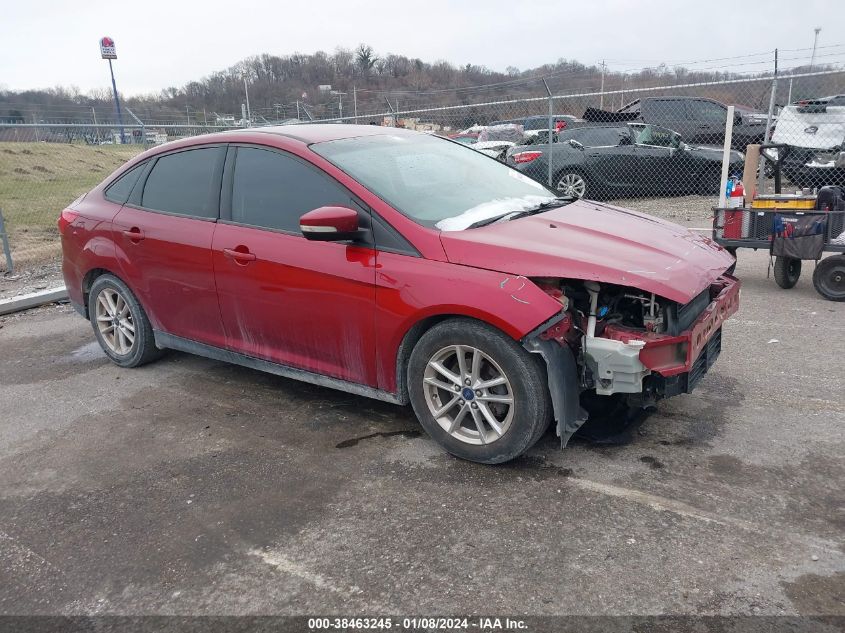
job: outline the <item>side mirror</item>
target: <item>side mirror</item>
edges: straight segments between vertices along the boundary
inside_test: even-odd
[[[584,145],[578,141],[574,139],[570,139],[568,142],[570,146],[574,148],[579,150],[583,150],[584,149]]]
[[[743,118],[741,112],[735,110],[734,115],[734,124],[742,124],[743,122]]]
[[[622,136],[619,141],[619,145],[622,146],[627,145],[631,145],[632,141],[630,137],[626,136]]]
[[[337,241],[354,240],[363,237],[364,231],[359,228],[358,219],[358,213],[352,209],[344,207],[327,206],[315,209],[306,213],[300,217],[300,228],[306,239],[317,241]]]

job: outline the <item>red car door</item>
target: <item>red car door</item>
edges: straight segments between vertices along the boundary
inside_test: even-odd
[[[375,252],[370,246],[305,240],[299,229],[299,216],[315,208],[332,205],[354,207],[351,194],[331,177],[305,161],[279,150],[254,146],[231,147],[227,160],[222,215],[214,236],[212,248],[218,297],[229,348],[247,355],[370,386],[376,386],[374,322],[375,279]]]
[[[113,222],[118,256],[124,277],[146,310],[155,328],[173,335],[222,347],[225,340],[214,281],[211,248],[219,207],[220,177],[226,150],[225,146],[212,146],[166,154],[157,159],[143,184],[116,216]]]

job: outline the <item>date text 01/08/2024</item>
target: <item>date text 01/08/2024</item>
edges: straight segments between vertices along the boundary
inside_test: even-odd
[[[308,629],[312,631],[327,630],[387,630],[394,629],[406,631],[464,630],[490,631],[507,630],[526,630],[527,624],[522,620],[518,619],[494,617],[478,617],[473,619],[465,617],[424,617],[414,617],[394,618],[390,617],[308,618]]]

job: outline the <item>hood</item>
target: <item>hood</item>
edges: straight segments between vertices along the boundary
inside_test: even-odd
[[[710,145],[688,145],[689,151],[711,160],[715,160],[721,163],[723,155],[723,148]],[[744,160],[744,154],[736,150],[730,150],[730,162],[732,163]]]
[[[469,230],[441,232],[441,240],[449,262],[529,277],[556,277],[582,279],[633,287],[684,304],[704,290],[733,264],[734,258],[710,239],[667,221],[636,212],[591,201],[578,201],[540,214]]]
[[[786,106],[780,114],[771,141],[775,144],[785,144],[797,147],[820,149],[827,149],[837,147],[845,143],[845,107],[827,107],[824,112],[801,112],[797,106]]]

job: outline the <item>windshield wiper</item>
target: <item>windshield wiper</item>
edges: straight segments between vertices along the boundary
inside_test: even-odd
[[[562,207],[578,199],[571,196],[560,196],[546,202],[541,203],[532,208],[510,212],[497,216],[480,220],[468,226],[468,229],[486,226],[501,221],[507,221],[518,218],[537,214],[553,208]]]

